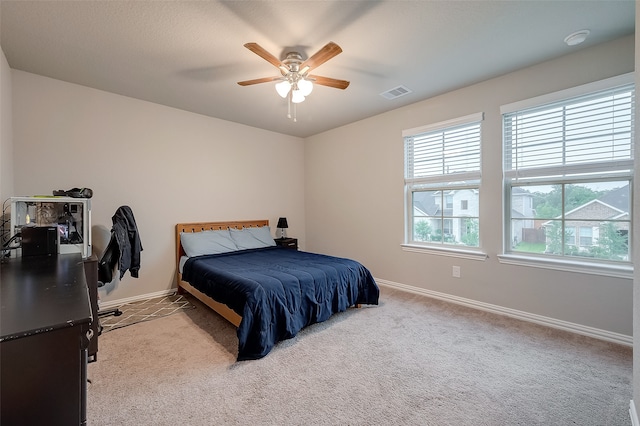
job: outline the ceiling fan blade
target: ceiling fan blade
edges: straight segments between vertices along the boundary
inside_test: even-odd
[[[304,74],[321,65],[330,59],[342,52],[342,50],[335,42],[330,42],[321,49],[301,64],[299,68],[301,74]]]
[[[345,90],[349,86],[350,82],[349,81],[331,78],[314,75],[309,75],[308,78],[312,80],[316,84]]]
[[[259,45],[253,42],[251,43],[247,43],[243,45],[251,51],[264,59],[273,65],[281,70],[281,72],[285,73],[289,71],[288,67],[278,59]]]
[[[236,84],[238,84],[242,86],[246,86],[250,85],[263,83],[267,82],[276,81],[282,79],[279,77],[267,77],[263,78],[255,79],[251,80],[241,81]]]

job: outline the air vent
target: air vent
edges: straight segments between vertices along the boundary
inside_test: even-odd
[[[391,89],[382,93],[379,95],[389,100],[393,99],[406,95],[413,92],[410,89],[405,86],[401,85]]]

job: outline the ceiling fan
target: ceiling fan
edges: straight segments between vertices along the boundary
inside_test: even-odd
[[[279,81],[276,85],[276,90],[281,97],[288,98],[288,117],[296,121],[295,104],[303,102],[313,89],[313,83],[334,88],[345,89],[350,85],[349,81],[309,74],[308,73],[343,51],[335,42],[330,42],[306,60],[302,60],[302,55],[296,51],[287,53],[284,59],[280,60],[256,43],[245,43],[245,47],[279,69],[281,76],[267,77],[237,82],[242,86],[246,86],[268,82]]]

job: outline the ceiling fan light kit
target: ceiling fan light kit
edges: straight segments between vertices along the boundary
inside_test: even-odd
[[[344,90],[350,85],[348,81],[319,76],[309,75],[310,71],[342,52],[341,48],[334,42],[330,42],[309,58],[303,61],[302,55],[297,52],[289,52],[283,61],[279,60],[256,43],[248,43],[244,46],[279,69],[282,77],[268,77],[238,82],[239,85],[243,86],[276,81],[275,88],[278,94],[283,98],[288,98],[288,118],[297,121],[295,104],[303,102],[308,95],[313,91],[313,83]]]

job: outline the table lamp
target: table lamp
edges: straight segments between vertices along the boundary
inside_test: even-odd
[[[285,229],[289,227],[288,226],[287,219],[284,217],[280,217],[277,224],[277,229],[278,227],[281,231],[280,232],[280,239],[286,238],[285,237]]]

